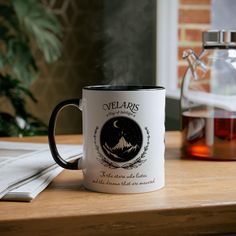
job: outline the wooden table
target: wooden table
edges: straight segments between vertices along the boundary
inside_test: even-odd
[[[236,162],[225,162],[186,160],[180,160],[180,132],[166,132],[166,185],[163,189],[153,192],[142,194],[105,194],[86,191],[81,185],[82,175],[80,171],[72,171],[66,170],[56,178],[48,188],[44,191],[31,203],[13,202],[0,202],[0,236],[11,235],[80,235],[153,235],[201,235],[231,233],[236,232]],[[82,136],[60,136],[57,141],[61,143],[78,143],[82,141]],[[19,141],[46,142],[46,137],[24,139],[15,139]]]

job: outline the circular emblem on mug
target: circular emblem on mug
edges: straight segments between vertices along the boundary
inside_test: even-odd
[[[113,161],[118,162],[126,162],[131,160],[136,157],[142,147],[143,137],[141,129],[137,123],[133,120],[129,118],[125,117],[116,117],[107,121],[104,125],[101,130],[100,137],[100,143],[103,151],[107,158]]]

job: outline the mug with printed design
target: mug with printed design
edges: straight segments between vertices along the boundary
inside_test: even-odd
[[[52,155],[57,164],[67,169],[81,169],[83,172],[83,185],[89,190],[108,193],[139,193],[153,191],[164,187],[164,155],[165,147],[164,142],[165,128],[164,124],[165,118],[165,88],[157,86],[124,86],[98,85],[96,86],[88,86],[83,88],[82,99],[72,99],[61,102],[54,109],[51,116],[49,124],[49,144]],[[64,160],[60,155],[57,149],[55,138],[56,121],[59,113],[65,106],[75,106],[82,110],[83,122],[83,136],[84,140],[83,149],[83,157],[72,163]]]

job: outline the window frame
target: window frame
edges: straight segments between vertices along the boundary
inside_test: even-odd
[[[156,85],[162,86],[166,88],[166,97],[178,99],[180,98],[180,90],[178,87],[178,18],[179,0],[157,0],[156,33]]]

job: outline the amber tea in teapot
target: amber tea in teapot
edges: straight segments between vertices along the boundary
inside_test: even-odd
[[[228,118],[220,117],[208,118],[200,116],[196,113],[190,113],[186,112],[182,114],[182,121],[184,133],[184,138],[185,142],[184,144],[185,154],[192,157],[209,158],[213,159],[230,160],[235,159],[236,147],[236,118]]]

